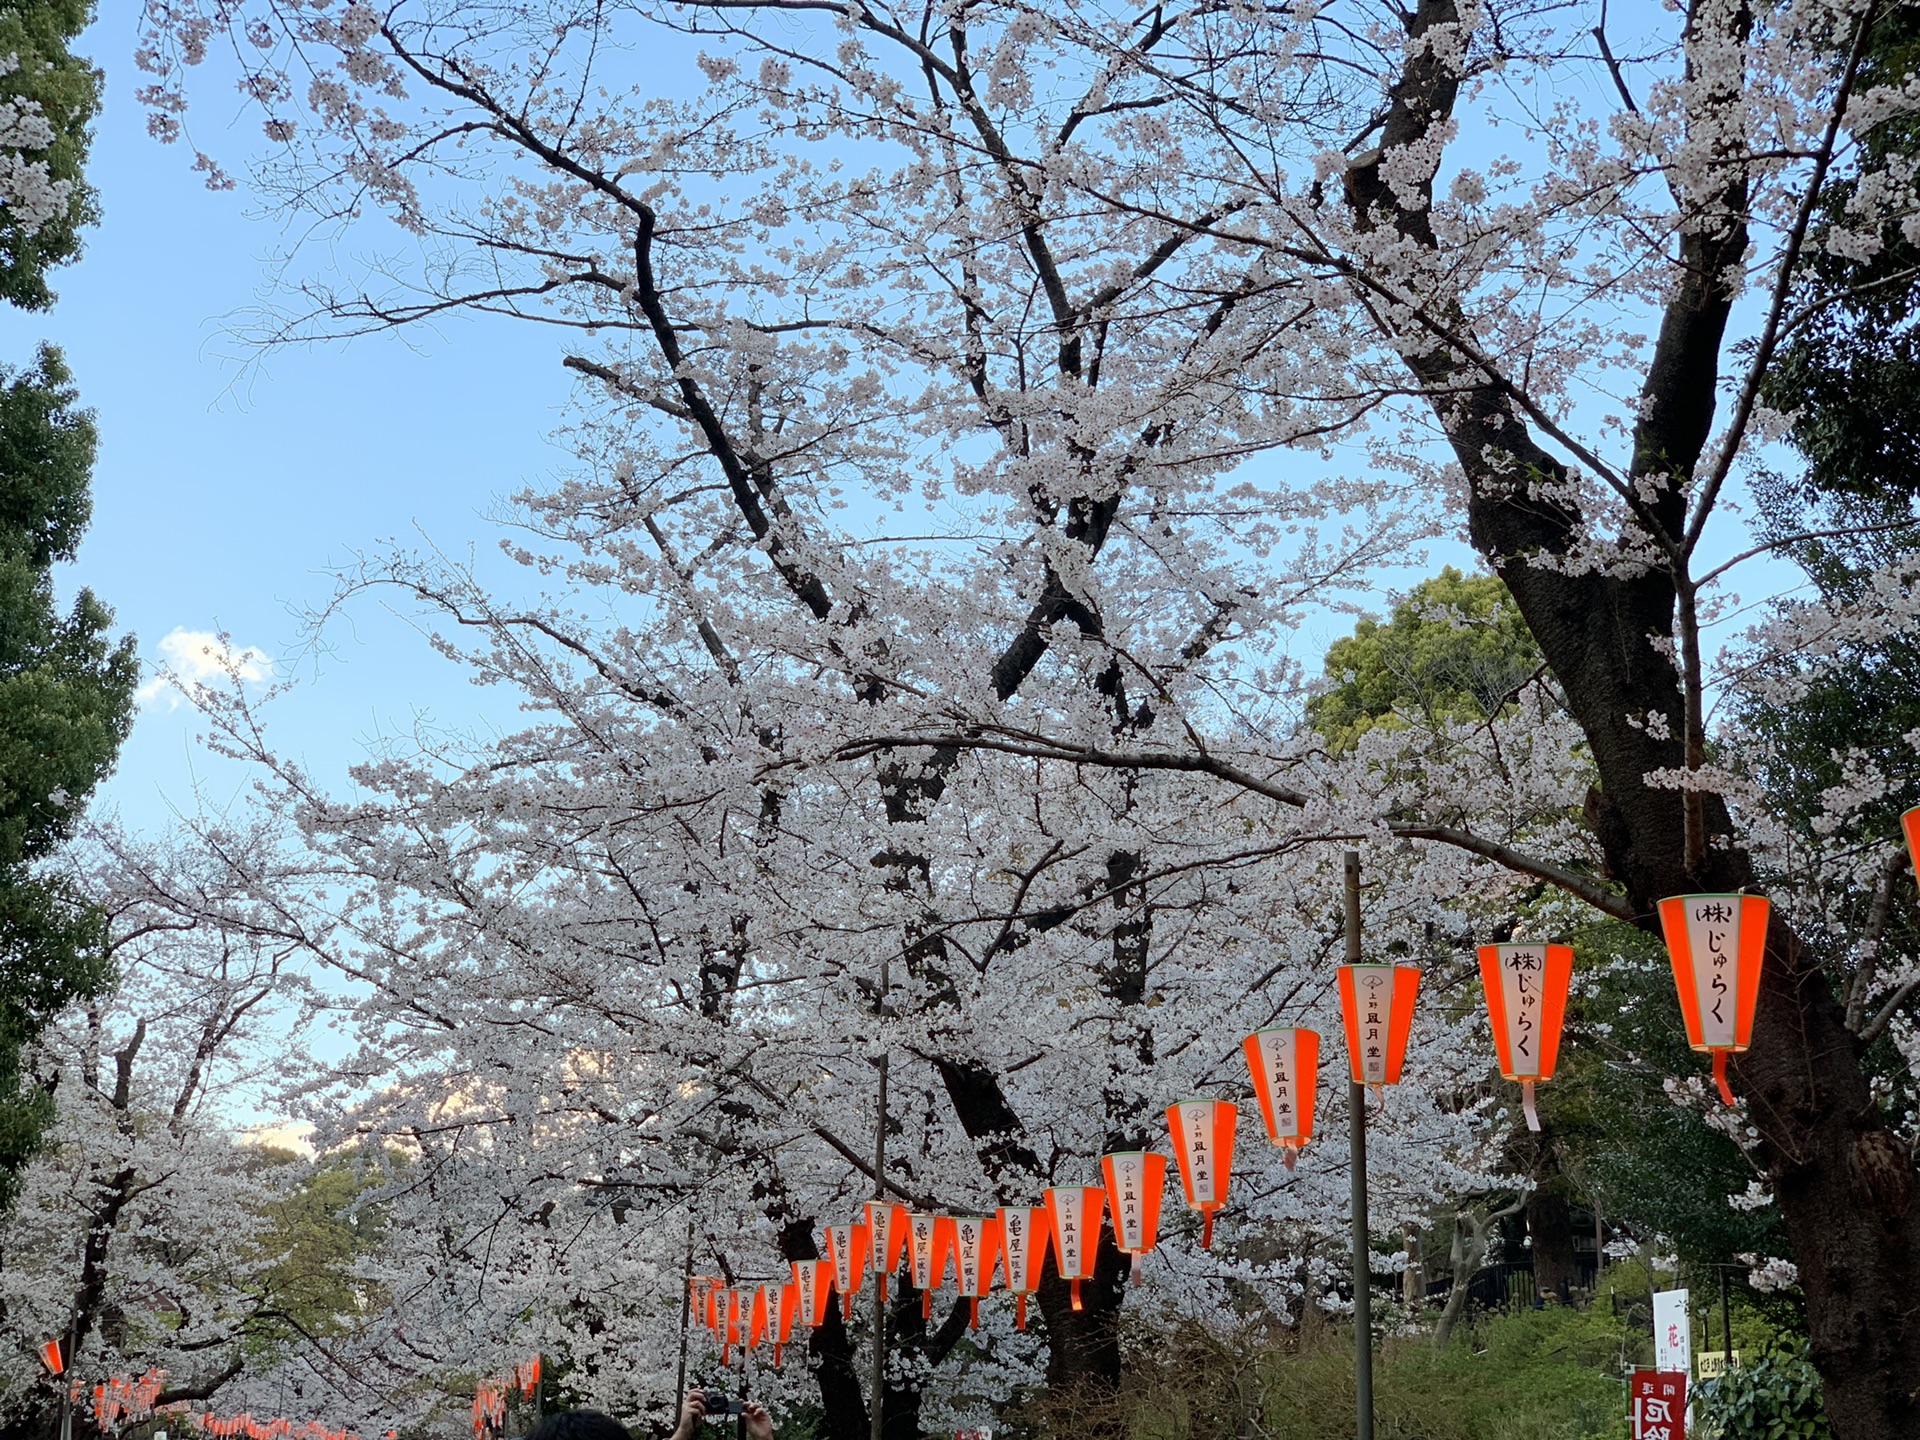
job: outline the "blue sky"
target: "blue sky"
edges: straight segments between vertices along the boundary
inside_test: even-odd
[[[126,9],[117,6],[81,43],[108,74],[108,99],[89,171],[106,211],[81,260],[54,277],[60,298],[51,313],[0,312],[0,359],[18,366],[43,338],[62,346],[102,430],[92,529],[62,586],[90,585],[139,638],[143,662],[157,661],[170,631],[224,631],[303,683],[274,706],[275,728],[288,750],[335,776],[367,736],[408,723],[418,709],[464,723],[498,700],[472,688],[393,617],[362,603],[349,624],[329,627],[326,655],[304,651],[299,613],[331,594],[329,570],[381,540],[423,531],[448,550],[493,546],[499,533],[483,518],[500,498],[564,459],[547,441],[569,389],[555,350],[525,328],[455,321],[438,332],[253,356],[228,332],[262,297],[286,235],[250,215],[243,191],[210,193],[188,168],[192,153],[151,142],[133,99],[132,28]],[[100,800],[140,828],[162,826],[199,783],[216,804],[231,799],[242,777],[196,753],[192,712],[147,705]]]

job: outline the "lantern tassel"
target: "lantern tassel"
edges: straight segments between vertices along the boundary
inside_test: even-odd
[[[1081,1280],[1075,1277],[1070,1283],[1071,1308],[1076,1312],[1082,1310]]]
[[[929,1289],[922,1292],[922,1309],[923,1319],[932,1319],[933,1291]]]
[[[843,1319],[850,1320],[854,1317],[854,1297],[852,1293],[847,1293],[842,1296],[842,1303]],[[884,1287],[880,1298],[884,1301]]]
[[[1289,1143],[1283,1149],[1283,1162],[1287,1171],[1291,1172],[1295,1169],[1298,1147]]]
[[[1721,1096],[1727,1106],[1732,1107],[1736,1105],[1736,1099],[1730,1088],[1727,1071],[1728,1051],[1716,1049],[1713,1053],[1713,1068],[1715,1081]]]
[[[1375,1114],[1384,1115],[1386,1107],[1386,1097],[1384,1084],[1380,1083],[1370,1085],[1377,1107]]]
[[[1522,1105],[1527,1127],[1532,1132],[1540,1132],[1541,1126],[1536,1107],[1535,1092],[1535,1082],[1527,1080],[1522,1082]]]
[[[1213,1230],[1214,1211],[1208,1210],[1203,1212],[1203,1223],[1202,1244],[1204,1249],[1210,1249]]]
[[[882,1272],[877,1275],[879,1301],[884,1305],[887,1300],[887,1274]]]
[[[776,1341],[774,1348],[774,1363],[778,1368],[782,1363],[782,1356],[783,1346],[781,1342]]]
[[[727,1368],[730,1363],[730,1345],[723,1344],[722,1348],[721,1363],[723,1368]]]
[[[1017,1329],[1024,1331],[1026,1327],[1027,1309],[1027,1296],[1025,1292],[1018,1292],[1016,1296],[1016,1317]]]
[[[971,1298],[970,1303],[969,1327],[976,1330],[979,1326],[979,1302],[978,1298]]]

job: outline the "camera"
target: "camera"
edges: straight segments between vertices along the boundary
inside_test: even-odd
[[[723,1391],[708,1389],[703,1392],[705,1415],[711,1419],[743,1413],[743,1402],[729,1396]]]

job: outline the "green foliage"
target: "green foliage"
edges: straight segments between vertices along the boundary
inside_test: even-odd
[[[1457,1333],[1459,1342],[1437,1355],[1426,1335],[1388,1337],[1375,1359],[1376,1434],[1380,1440],[1582,1440],[1603,1432],[1625,1408],[1621,1360],[1634,1358],[1644,1338],[1606,1310],[1549,1309],[1488,1316]],[[1275,1440],[1340,1440],[1355,1433],[1351,1332],[1331,1327],[1250,1333],[1226,1338],[1192,1326],[1163,1337],[1129,1355],[1120,1421],[1128,1440],[1231,1440],[1257,1433]],[[1044,1440],[1081,1433],[1089,1416],[1056,1397],[1043,1397],[1003,1416],[1015,1435]]]
[[[377,1292],[354,1274],[356,1264],[379,1247],[385,1229],[386,1215],[379,1206],[361,1203],[363,1194],[380,1180],[345,1157],[322,1160],[266,1212],[270,1227],[257,1243],[259,1257],[268,1262],[258,1274],[264,1320],[256,1339],[269,1346],[290,1340],[295,1333],[319,1338],[345,1333],[359,1316],[382,1302]],[[267,1151],[265,1163],[302,1164],[285,1151]]]
[[[0,60],[12,55],[17,63],[0,78],[0,103],[47,122],[49,145],[14,152],[29,165],[45,165],[48,181],[68,187],[65,206],[49,217],[22,216],[12,208],[0,205],[0,299],[25,309],[43,309],[53,301],[45,271],[79,256],[81,227],[97,220],[97,200],[82,178],[91,140],[90,127],[100,107],[102,76],[88,62],[70,53],[69,44],[90,22],[92,7],[84,0],[0,0]]]
[[[1495,716],[1542,663],[1539,651],[1502,581],[1493,576],[1467,576],[1449,566],[1396,603],[1386,624],[1362,619],[1352,635],[1330,645],[1323,669],[1332,686],[1308,702],[1309,719],[1335,749],[1348,749],[1373,726],[1483,721]]]
[[[138,672],[132,638],[112,641],[110,612],[84,589],[64,614],[56,604],[50,566],[72,556],[89,514],[88,488],[96,440],[92,416],[79,408],[70,375],[57,351],[43,347],[34,366],[19,372],[0,370],[0,1205],[48,1117],[47,1096],[22,1086],[23,1052],[48,1021],[72,1000],[99,992],[109,977],[101,919],[67,887],[35,867],[65,837],[84,800],[110,771],[131,721]]]
[[[1694,1410],[1699,1440],[1826,1440],[1831,1434],[1823,1407],[1821,1379],[1801,1348],[1769,1352],[1752,1363],[1696,1388]]]

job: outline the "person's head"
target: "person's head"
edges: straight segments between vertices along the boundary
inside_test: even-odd
[[[625,1426],[604,1413],[593,1410],[581,1409],[556,1412],[545,1416],[529,1435],[527,1440],[632,1440],[632,1436]]]

